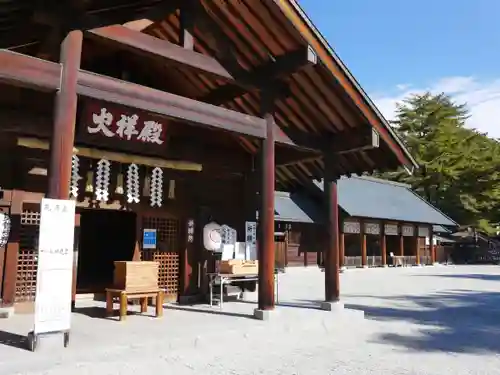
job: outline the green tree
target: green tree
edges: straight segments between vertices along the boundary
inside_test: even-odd
[[[410,184],[415,191],[427,200],[463,225],[474,225],[488,232],[493,232],[496,225],[500,220],[500,142],[465,126],[469,113],[465,104],[457,104],[446,94],[434,95],[427,93],[419,95],[412,95],[397,106],[396,120],[392,124],[421,167],[411,176],[402,170],[383,174],[383,177]]]

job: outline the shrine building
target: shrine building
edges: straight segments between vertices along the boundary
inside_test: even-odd
[[[74,199],[77,205],[75,235],[74,293],[99,293],[112,282],[114,260],[157,260],[160,265],[159,283],[171,301],[203,295],[213,259],[203,246],[201,231],[211,219],[237,229],[239,241],[244,241],[245,222],[258,222],[259,310],[274,309],[275,218],[274,190],[293,192],[316,179],[324,179],[324,210],[325,302],[339,300],[339,216],[336,180],[345,175],[404,167],[410,172],[418,166],[386,121],[295,0],[162,1],[154,0],[130,0],[48,1],[41,7],[35,2],[9,0],[0,2],[0,211],[10,214],[12,229],[7,245],[0,249],[0,296],[4,305],[32,304],[36,294],[37,246],[41,198]],[[158,240],[154,249],[143,248],[144,230],[156,230]]]
[[[458,228],[458,224],[413,191],[409,185],[365,176],[354,176],[350,178],[341,177],[338,181],[338,198],[340,223],[339,246],[340,255],[339,262],[341,267],[377,267],[390,265],[392,261],[391,253],[405,265],[430,265],[439,261],[436,250],[441,234]],[[321,208],[324,203],[323,181],[314,181],[293,192],[275,192],[276,230],[287,234],[277,239],[276,262],[279,268],[291,266],[314,266],[323,264],[322,254],[324,246],[324,213]]]

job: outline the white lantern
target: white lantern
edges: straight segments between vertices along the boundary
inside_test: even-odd
[[[2,247],[6,245],[8,241],[10,233],[11,226],[11,222],[10,218],[7,214],[3,213],[0,213],[0,247]]]
[[[215,222],[211,222],[204,226],[203,233],[203,240],[204,246],[207,250],[212,251],[221,251],[221,226]]]

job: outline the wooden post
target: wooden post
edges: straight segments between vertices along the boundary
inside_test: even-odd
[[[69,197],[72,160],[74,141],[75,126],[77,111],[77,95],[76,91],[77,81],[77,77],[80,66],[83,36],[82,32],[77,29],[68,33],[61,45],[60,62],[62,66],[61,86],[56,96],[55,105],[55,115],[51,141],[50,151],[49,184],[47,197],[57,199],[68,199]]]
[[[402,230],[402,225],[398,225],[399,233],[399,256],[404,256],[404,238]]]
[[[328,214],[327,225],[327,244],[324,263],[325,273],[325,302],[338,302],[340,295],[340,285],[339,248],[339,212],[336,176],[334,176],[334,155],[331,151],[324,155],[325,159],[325,168],[324,191],[327,210]]]
[[[381,256],[382,266],[386,267],[387,263],[387,255],[386,242],[385,227],[385,223],[381,221],[380,226],[380,244]]]
[[[363,267],[367,267],[367,237],[365,233],[365,223],[362,221],[360,221],[360,228],[361,246],[362,266]]]
[[[4,305],[12,305],[15,301],[16,285],[17,277],[18,255],[20,248],[20,237],[21,217],[23,206],[23,192],[21,191],[13,190],[12,195],[12,199],[10,212],[11,218],[11,231],[9,241],[6,246],[4,270],[4,276],[2,292],[2,300]]]
[[[420,263],[420,241],[418,229],[418,225],[414,225],[414,243],[415,249],[416,265],[419,265]]]
[[[433,243],[434,241],[433,227],[432,224],[429,228],[429,245],[431,260],[431,264],[435,264],[436,262],[436,253],[435,248]]]
[[[76,90],[78,73],[80,68],[83,38],[83,33],[77,29],[69,32],[61,44],[60,61],[62,67],[62,71],[60,88],[56,95],[55,106],[54,124],[50,146],[50,158],[48,174],[48,188],[47,197],[55,199],[69,199],[70,185],[70,179],[72,167],[72,160],[75,132],[75,126],[77,114],[77,94]],[[77,259],[74,259],[72,291],[72,303],[74,304],[76,293],[76,283]]]
[[[345,263],[345,236],[343,232],[340,232],[339,245],[340,249],[339,264],[340,267],[344,267]]]
[[[275,164],[275,139],[274,130],[275,122],[272,115],[266,114],[264,117],[266,121],[267,136],[262,145],[261,150],[261,162],[262,182],[260,198],[261,205],[258,220],[258,234],[259,238],[258,243],[259,262],[258,273],[259,284],[258,293],[258,310],[273,310],[275,305],[274,292],[274,276],[275,256],[274,231],[275,227],[274,216]]]

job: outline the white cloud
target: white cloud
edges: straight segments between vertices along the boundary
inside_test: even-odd
[[[490,137],[500,138],[500,79],[486,82],[477,80],[473,77],[448,77],[440,80],[431,86],[419,88],[414,88],[408,84],[396,85],[397,93],[393,95],[374,95],[373,100],[384,115],[389,120],[393,119],[395,114],[396,104],[411,94],[420,93],[427,91],[437,94],[443,92],[451,95],[457,103],[466,103],[470,111],[471,116],[467,123],[467,126],[478,129],[479,131],[488,133]]]

